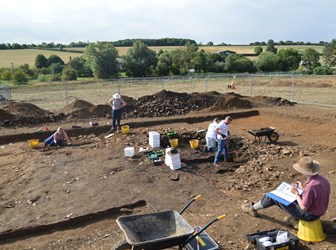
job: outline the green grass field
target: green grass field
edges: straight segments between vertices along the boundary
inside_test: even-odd
[[[16,50],[0,50],[0,68],[10,68],[13,62],[14,69],[19,66],[25,64],[32,66],[34,65],[35,59],[38,54],[42,54],[48,57],[51,55],[59,55],[66,64],[69,60],[71,56],[73,58],[83,55],[80,53],[68,52],[65,50],[73,50],[80,51],[84,52],[84,48],[64,48],[64,51],[60,51],[56,50],[55,51],[47,50],[32,49]],[[207,52],[212,53],[217,53],[221,51],[228,50],[234,51],[239,54],[253,54],[256,46],[249,46],[245,45],[243,46],[234,45],[230,46],[199,46],[199,49],[202,49]],[[314,48],[317,52],[322,53],[323,49],[323,46],[319,46],[311,45],[312,46],[304,45],[289,46],[275,46],[276,48],[281,49],[285,49],[292,48],[299,51],[299,52],[303,52],[307,48]],[[160,50],[166,51],[170,51],[179,48],[184,48],[177,46],[153,46],[149,48],[157,52]],[[128,50],[131,47],[117,47],[120,56],[126,55]],[[264,50],[267,46],[262,46]]]

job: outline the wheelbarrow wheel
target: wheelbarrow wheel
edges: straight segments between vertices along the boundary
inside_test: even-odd
[[[269,136],[268,134],[268,139],[271,143],[275,143],[279,138],[279,134],[277,132],[273,131]]]

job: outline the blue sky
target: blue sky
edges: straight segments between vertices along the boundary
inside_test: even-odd
[[[329,0],[312,1],[308,0],[179,0],[54,0],[10,0],[1,2],[0,15],[0,43],[34,43],[51,42],[67,44],[71,42],[84,41],[94,42],[99,41],[114,41],[123,39],[142,38],[187,38],[205,44],[211,41],[215,44],[225,43],[230,44],[247,44],[258,41],[266,41],[272,38],[275,42],[289,40],[293,41],[314,42],[324,41],[329,42],[336,37],[336,1]]]

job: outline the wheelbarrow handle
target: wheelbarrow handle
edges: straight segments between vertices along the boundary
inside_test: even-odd
[[[226,214],[222,214],[224,215],[219,216],[216,218],[215,218],[208,223],[200,230],[196,232],[187,239],[185,243],[184,243],[182,247],[184,247],[186,245],[199,235],[211,225],[215,222],[220,220],[224,218],[225,216],[226,218]]]
[[[201,197],[201,195],[197,195],[199,196],[195,196],[190,199],[187,204],[183,207],[179,213],[181,215],[190,205],[192,203],[195,201],[199,200]]]

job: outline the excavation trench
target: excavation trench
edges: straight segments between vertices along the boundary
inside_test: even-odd
[[[190,117],[180,116],[182,117],[166,118],[149,118],[148,120],[134,121],[130,121],[124,120],[123,122],[128,124],[131,128],[136,128],[147,127],[166,124],[181,123],[190,123],[188,124],[210,121],[217,117],[223,117],[229,115],[234,119],[250,117],[259,115],[259,110],[250,110],[248,111],[236,112],[224,113],[220,113],[209,115],[201,115]],[[34,138],[35,139],[43,140],[50,136],[50,131],[35,131],[37,132],[14,134],[4,135],[0,136],[0,145],[5,144],[24,141]],[[97,136],[102,134],[106,134],[107,131],[110,130],[110,125],[104,125],[100,126],[83,128],[72,128],[66,129],[70,137],[75,136],[93,134]]]
[[[75,217],[65,220],[47,224],[27,227],[22,228],[15,230],[11,230],[0,233],[0,241],[9,240],[14,240],[20,238],[25,238],[34,237],[47,234],[50,234],[56,231],[61,231],[75,228],[79,228],[89,224],[97,223],[103,220],[116,217],[121,214],[121,209],[132,209],[140,207],[146,206],[146,201],[142,200],[137,201],[129,204],[125,204],[121,206],[115,207]]]

